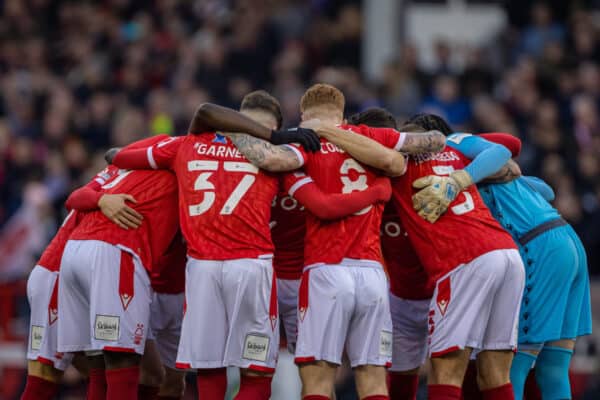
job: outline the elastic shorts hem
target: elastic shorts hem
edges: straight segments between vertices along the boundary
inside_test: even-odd
[[[393,364],[389,367],[389,371],[394,372],[402,372],[412,370],[418,368],[420,368],[424,363],[425,362],[419,363],[414,362],[416,363],[397,364],[391,363]]]
[[[504,342],[498,343],[487,344],[483,345],[480,343],[475,343],[471,342],[466,344],[463,348],[469,347],[475,350],[483,351],[490,350],[514,350],[517,346],[516,342],[513,344]]]
[[[354,368],[360,366],[372,365],[373,366],[383,366],[387,368],[390,368],[392,364],[390,361],[385,361],[380,359],[376,360],[370,360],[366,360],[350,361],[351,368]]]
[[[101,349],[95,349],[90,345],[70,345],[68,346],[58,346],[58,351],[61,352],[65,353],[74,352],[81,352],[99,350]]]
[[[295,364],[300,364],[318,361],[323,361],[331,363],[338,365],[341,365],[341,358],[339,357],[323,355],[316,355],[314,356],[296,356],[294,360]]]

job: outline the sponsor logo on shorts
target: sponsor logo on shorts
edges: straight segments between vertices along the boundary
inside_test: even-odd
[[[43,338],[45,327],[41,326],[32,325],[31,330],[31,341],[30,346],[32,350],[40,350]]]
[[[117,341],[119,337],[119,332],[120,320],[118,316],[101,315],[97,314],[95,319],[94,336],[95,340]]]
[[[144,324],[140,323],[138,323],[134,332],[134,338],[133,340],[135,345],[140,345],[142,341],[144,334]]]
[[[244,346],[243,357],[245,359],[260,361],[265,362],[267,358],[269,347],[270,340],[269,337],[255,334],[247,334],[245,340]]]
[[[391,357],[392,355],[392,332],[388,331],[383,331],[382,329],[380,336],[380,341],[379,352],[381,356],[387,357]]]
[[[440,312],[442,316],[444,316],[451,299],[451,286],[450,277],[446,277],[446,278],[440,281],[437,286],[437,290],[436,303]]]

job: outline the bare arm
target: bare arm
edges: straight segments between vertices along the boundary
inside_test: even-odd
[[[441,151],[445,147],[446,139],[442,133],[438,131],[430,131],[422,133],[408,133],[402,146],[399,150],[409,154],[432,153],[436,153]]]
[[[227,133],[226,135],[244,156],[251,162],[258,167],[265,170],[273,172],[291,171],[302,167],[302,162],[291,148],[287,146],[276,146],[264,140],[253,137],[246,134],[238,133]]]
[[[406,166],[406,161],[404,155],[393,149],[388,148],[377,142],[365,136],[333,126],[327,125],[323,125],[315,129],[320,136],[335,144],[347,152],[358,161],[365,164],[380,170],[390,176],[399,176],[405,173]]]

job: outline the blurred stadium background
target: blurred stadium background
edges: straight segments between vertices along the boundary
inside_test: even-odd
[[[459,132],[504,131],[520,137],[525,145],[519,161],[526,174],[541,176],[557,190],[555,205],[574,226],[586,245],[593,282],[592,296],[597,317],[600,313],[600,85],[600,1],[460,0],[229,0],[116,0],[94,1],[0,0],[0,399],[17,399],[25,379],[24,352],[29,318],[25,289],[27,275],[65,214],[63,202],[70,191],[83,183],[104,166],[103,151],[155,133],[184,134],[195,107],[206,100],[236,108],[244,94],[259,87],[271,91],[282,103],[286,126],[298,123],[298,100],[308,84],[317,81],[331,82],[345,91],[349,114],[372,105],[386,106],[401,120],[413,113],[426,110],[446,117]],[[599,334],[580,341],[572,366],[574,391],[577,399],[600,399]],[[61,393],[63,399],[82,398],[83,389],[77,373],[68,373],[68,385]],[[339,393],[340,399],[353,399],[352,395]]]

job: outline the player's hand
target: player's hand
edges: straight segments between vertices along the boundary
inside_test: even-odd
[[[390,179],[386,177],[377,177],[374,183],[371,187],[375,189],[378,193],[378,201],[383,202],[387,202],[390,200],[392,193],[392,189]]]
[[[311,129],[299,127],[272,131],[270,142],[273,144],[278,145],[292,143],[299,143],[306,150],[310,152],[315,152],[320,150],[320,140],[316,133]]]
[[[452,172],[449,176],[443,176],[431,175],[417,179],[413,183],[413,187],[421,190],[412,196],[413,206],[420,216],[432,223],[433,223],[446,211],[448,207],[461,191],[473,183],[472,179],[466,171],[462,170]]]
[[[522,174],[521,170],[519,166],[514,160],[510,159],[497,173],[488,177],[481,182],[484,183],[505,183],[510,182],[520,177]]]
[[[141,225],[143,219],[142,215],[126,204],[126,200],[135,204],[137,202],[134,197],[128,194],[103,194],[98,201],[98,205],[102,213],[110,220],[119,226],[124,229],[137,228]]]

